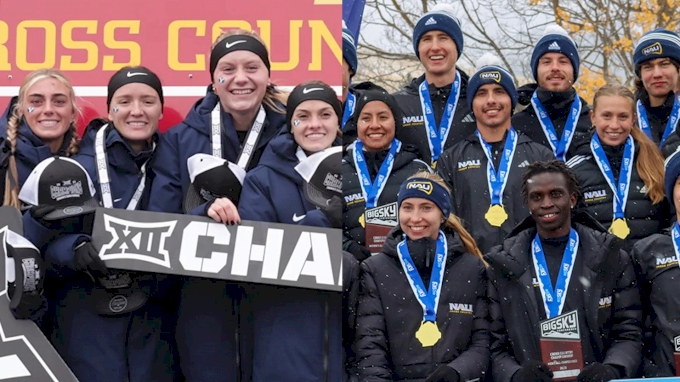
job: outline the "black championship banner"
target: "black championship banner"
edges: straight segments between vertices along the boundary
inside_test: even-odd
[[[244,221],[239,225],[231,226],[216,222],[210,218],[199,216],[97,208],[93,232],[93,244],[100,249],[99,254],[109,268],[260,283],[342,292],[342,273],[341,230],[305,226]]]
[[[5,244],[5,238],[8,229],[19,234],[23,234],[21,215],[16,208],[5,206],[0,208],[0,269],[0,381],[33,382],[78,382],[76,378],[35,323],[30,320],[16,320],[11,311],[6,278],[8,261]]]
[[[676,336],[675,338],[674,336],[674,359],[676,374],[676,376],[680,376],[680,336]]]
[[[540,327],[541,336],[540,337],[542,360],[554,373],[554,381],[574,381],[584,366],[583,356],[578,319],[578,312],[575,310],[541,322]]]
[[[376,254],[380,252],[388,234],[398,223],[398,209],[397,202],[365,210],[365,240],[366,246],[372,254]]]

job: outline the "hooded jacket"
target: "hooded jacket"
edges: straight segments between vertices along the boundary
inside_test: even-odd
[[[525,134],[533,141],[541,144],[552,150],[551,144],[542,127],[536,112],[531,103],[532,94],[537,90],[539,99],[545,108],[557,134],[558,138],[562,137],[565,125],[571,111],[571,106],[577,94],[576,90],[572,88],[566,92],[552,92],[539,88],[537,84],[529,84],[519,88],[520,98],[520,104],[529,106],[512,116],[512,125],[517,131]],[[585,99],[581,98],[581,109],[575,131],[565,157],[566,161],[575,155],[578,148],[585,143],[589,143],[591,126],[590,113],[590,108]]]
[[[425,73],[419,77],[414,79],[402,89],[393,94],[402,112],[403,120],[402,128],[396,131],[396,137],[404,144],[415,146],[418,150],[421,159],[430,165],[432,161],[429,140],[429,134],[424,124],[425,119],[420,100],[419,86],[425,79]],[[467,104],[467,85],[470,77],[459,69],[461,79],[460,94],[448,136],[443,151],[462,141],[476,130],[476,123],[473,115]],[[435,121],[438,128],[442,118],[451,89],[452,83],[440,88],[428,83],[428,88],[434,111]]]
[[[343,249],[348,251],[349,241],[354,241],[360,245],[365,246],[365,227],[359,222],[366,209],[366,202],[361,187],[354,160],[354,146],[347,149],[342,163],[343,175],[343,194],[344,198],[343,219]],[[378,200],[377,206],[389,204],[397,201],[397,195],[402,184],[407,178],[421,170],[431,171],[429,165],[418,159],[412,147],[402,147],[395,156],[394,163],[383,190]],[[373,182],[389,150],[377,152],[365,152],[367,166],[371,172],[371,167],[376,167],[370,176]],[[365,258],[359,258],[360,262]]]
[[[246,174],[239,202],[239,214],[242,220],[248,220],[322,227],[331,228],[331,224],[323,212],[306,199],[303,189],[304,181],[294,167],[300,162],[296,156],[297,145],[292,135],[286,131],[272,140],[266,149],[257,167]]]
[[[665,101],[661,106],[655,107],[650,107],[649,97],[646,91],[637,91],[637,97],[641,102],[646,111],[648,120],[651,128],[653,140],[658,147],[665,131],[674,103],[676,94],[670,91]],[[661,148],[662,153],[665,158],[675,152],[680,145],[680,128],[676,128],[664,142]]]
[[[219,101],[219,97],[208,88],[206,96],[198,101],[189,112],[183,122],[167,130],[161,137],[156,154],[156,161],[153,171],[155,177],[151,186],[151,192],[154,196],[150,201],[148,209],[152,211],[175,213],[182,213],[182,202],[190,184],[190,180],[187,164],[187,159],[197,153],[212,154],[211,137],[211,113]],[[256,167],[269,141],[277,135],[285,123],[285,115],[276,112],[264,106],[266,113],[266,119],[256,147],[253,151],[250,163],[247,170]],[[232,122],[231,115],[223,112],[221,118],[223,127],[222,132],[222,157],[236,164],[241,149],[237,134]]]
[[[21,118],[17,129],[15,157],[18,176],[19,187],[23,186],[31,171],[42,161],[55,155],[66,156],[68,148],[72,139],[73,131],[70,129],[65,133],[64,140],[59,150],[56,154],[52,154],[50,147],[44,143],[39,137],[34,134],[26,122],[24,118]],[[6,138],[8,125],[12,110],[19,97],[13,97],[0,119],[0,135]]]
[[[488,186],[487,158],[477,136],[473,134],[443,154],[437,165],[437,172],[446,182],[452,190],[452,213],[461,218],[483,254],[496,245],[500,244],[506,236],[515,226],[528,216],[529,212],[521,192],[522,188],[522,177],[525,171],[525,167],[536,161],[555,159],[550,149],[532,141],[526,136],[518,133],[516,150],[511,164],[509,177],[503,195],[502,203],[509,218],[499,227],[491,226],[484,217],[491,203]]]
[[[674,358],[675,346],[675,338],[680,336],[680,296],[677,292],[677,281],[680,277],[680,267],[678,267],[678,256],[673,245],[672,232],[670,228],[661,233],[652,235],[637,242],[633,248],[632,255],[640,283],[640,288],[646,309],[649,313],[652,325],[646,328],[644,359],[644,372],[646,377],[675,376],[677,371]]]
[[[365,382],[388,381],[424,381],[439,365],[446,364],[458,372],[461,382],[478,378],[483,381],[489,362],[489,351],[488,314],[486,297],[487,283],[486,271],[482,260],[467,252],[458,234],[450,229],[444,227],[447,243],[447,255],[436,318],[437,324],[442,336],[433,347],[424,348],[415,336],[423,320],[423,310],[413,293],[397,254],[397,246],[403,239],[403,231],[398,227],[390,232],[382,252],[367,259],[361,265],[362,273],[356,330],[357,336],[355,344],[360,380]],[[408,242],[410,254],[424,284],[428,289],[436,244],[434,240],[427,238]]]
[[[641,304],[632,263],[628,254],[621,249],[622,242],[614,236],[603,232],[603,228],[589,217],[577,215],[572,221],[572,226],[579,235],[579,244],[574,272],[581,276],[571,278],[565,305],[578,304],[581,343],[590,343],[592,350],[583,348],[584,364],[597,362],[613,365],[621,373],[621,377],[633,377],[637,371],[641,357]],[[492,370],[494,381],[508,382],[526,360],[542,361],[539,337],[541,316],[545,319],[545,309],[536,292],[539,284],[533,281],[536,277],[531,258],[531,244],[537,232],[533,219],[529,217],[516,228],[502,244],[492,249],[484,258],[489,262],[491,331]]]
[[[629,188],[628,198],[624,214],[631,232],[626,239],[626,251],[630,250],[637,240],[659,232],[669,226],[671,217],[670,206],[666,198],[658,204],[653,204],[647,193],[647,189],[638,172],[637,163],[639,156],[639,145],[636,143],[634,161]],[[582,145],[577,153],[567,164],[574,171],[580,186],[583,197],[579,206],[587,211],[600,223],[608,229],[612,223],[613,215],[613,192],[598,166],[589,144]],[[602,145],[617,180],[623,153],[623,145],[616,147]]]
[[[353,254],[343,251],[343,296],[342,300],[343,304],[343,346],[344,382],[356,380],[358,377],[356,368],[355,355],[353,345],[355,337],[356,319],[360,278],[359,280],[360,270],[360,264]]]

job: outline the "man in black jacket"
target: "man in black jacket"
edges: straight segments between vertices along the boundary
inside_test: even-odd
[[[576,44],[563,28],[556,25],[547,25],[543,36],[536,45],[532,53],[531,62],[532,73],[537,83],[525,85],[519,89],[519,103],[528,106],[512,118],[513,127],[519,132],[526,134],[530,139],[551,149],[558,160],[565,161],[570,159],[581,144],[589,142],[589,134],[591,123],[589,114],[590,110],[586,101],[580,98],[573,85],[578,77],[580,61]]]
[[[467,75],[456,68],[456,63],[463,51],[464,42],[459,20],[453,15],[454,9],[449,4],[438,4],[420,18],[416,24],[413,34],[413,42],[415,53],[425,68],[425,73],[394,94],[403,115],[403,128],[397,131],[397,137],[403,144],[416,146],[422,159],[434,167],[438,158],[445,149],[452,146],[474,132],[475,128],[474,119],[466,101]]]
[[[572,208],[576,205],[579,194],[578,183],[574,174],[564,163],[555,160],[530,164],[524,177],[522,193],[532,214],[504,242],[502,246],[495,247],[485,258],[489,263],[490,297],[490,313],[492,317],[492,370],[495,381],[505,382],[566,380],[571,377],[581,382],[604,382],[614,379],[635,376],[641,359],[641,303],[631,259],[621,248],[622,242],[586,214],[572,216]],[[560,360],[550,360],[541,335],[546,320],[565,316],[575,317],[574,329],[581,341],[572,341],[575,362],[566,364],[564,369],[555,366]],[[580,357],[574,342],[581,350]]]
[[[485,66],[472,76],[467,91],[467,101],[477,120],[477,131],[446,151],[439,160],[437,172],[451,188],[453,213],[462,219],[481,251],[485,253],[494,246],[500,244],[509,232],[527,216],[528,212],[520,193],[522,176],[526,166],[535,161],[553,159],[553,154],[549,149],[528,139],[525,135],[515,132],[511,125],[511,115],[517,101],[517,94],[512,77],[505,69],[495,66]]]

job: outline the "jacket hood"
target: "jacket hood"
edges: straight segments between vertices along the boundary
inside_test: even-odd
[[[573,87],[564,92],[551,92],[546,90],[540,89],[537,83],[530,83],[522,86],[517,89],[519,96],[518,103],[523,106],[527,106],[531,105],[531,99],[535,91],[539,89],[539,97],[546,108],[551,109],[557,108],[561,110],[566,105],[566,113],[568,114],[570,106],[574,98],[578,94],[575,88]],[[582,105],[581,116],[585,113],[589,113],[590,108],[583,107],[588,105],[586,100],[579,96]]]
[[[212,91],[211,84],[207,88],[205,97],[201,98],[195,103],[187,114],[183,122],[190,127],[206,135],[210,135],[210,131],[205,127],[207,122],[209,127],[211,113],[219,101],[219,97]]]
[[[425,74],[423,74],[416,78],[412,79],[410,83],[404,88],[404,91],[409,94],[415,95],[419,95],[419,87],[421,83],[425,80]],[[469,81],[469,77],[464,71],[457,67],[456,67],[461,77],[461,84],[460,95],[459,99],[466,97],[467,87]],[[429,90],[431,95],[436,94],[438,89],[433,84],[429,84]],[[451,84],[442,87],[450,89]]]

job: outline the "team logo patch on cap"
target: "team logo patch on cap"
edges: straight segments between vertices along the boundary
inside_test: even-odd
[[[109,302],[109,309],[114,313],[118,313],[124,310],[127,306],[128,302],[126,297],[121,295],[117,295],[113,297],[112,297],[110,301]]]
[[[323,185],[324,186],[329,190],[333,192],[340,193],[342,192],[342,179],[338,178],[338,174],[327,173],[327,174],[324,180]]]
[[[423,192],[428,195],[432,194],[433,186],[431,182],[414,181],[416,182],[411,182],[407,183],[406,187],[407,191],[409,189],[414,189],[419,190]]]
[[[50,192],[52,200],[58,201],[69,198],[79,198],[84,194],[83,189],[81,181],[68,180],[64,180],[63,182],[58,182],[55,184],[50,186]]]
[[[663,52],[662,45],[661,46],[660,42],[657,42],[644,48],[641,51],[643,55],[660,54],[664,53]]]
[[[489,79],[493,80],[498,83],[500,83],[501,79],[501,73],[498,71],[493,71],[491,72],[484,72],[480,73],[480,78],[483,80],[489,80]]]

